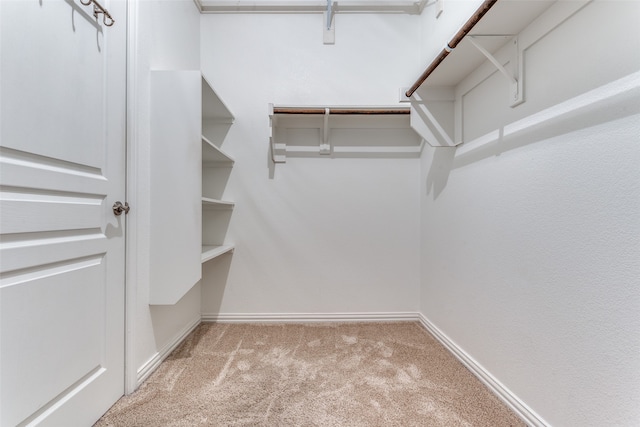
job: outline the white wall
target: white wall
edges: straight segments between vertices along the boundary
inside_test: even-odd
[[[640,423],[640,294],[637,287],[640,282],[640,42],[637,30],[640,14],[639,2],[595,1],[525,51],[525,103],[511,110],[506,104],[505,79],[496,73],[463,96],[464,144],[457,148],[428,148],[423,152],[421,185],[422,255],[422,312],[429,321],[551,426],[631,426]],[[523,129],[512,134],[514,121]],[[481,138],[496,131],[504,136]]]
[[[134,2],[133,7],[137,8],[137,19],[133,36],[135,43],[135,74],[131,89],[134,104],[129,143],[130,157],[128,199],[133,206],[128,218],[131,232],[128,240],[129,259],[128,263],[129,285],[134,294],[135,304],[126,312],[135,319],[129,322],[128,341],[128,360],[134,359],[133,365],[128,368],[129,379],[127,383],[129,391],[159,360],[180,337],[200,320],[200,288],[198,284],[174,306],[149,306],[150,270],[154,268],[150,263],[149,195],[152,184],[149,177],[150,146],[154,143],[150,139],[150,90],[149,73],[151,69],[200,70],[199,47],[199,13],[192,0]]]
[[[233,255],[206,264],[203,273],[203,313],[212,318],[216,316],[307,313],[334,315],[338,313],[417,312],[419,299],[419,159],[323,159],[295,158],[270,169],[268,103],[303,105],[381,105],[398,103],[399,89],[412,81],[419,62],[419,17],[395,15],[337,15],[336,20],[336,45],[322,45],[322,14],[202,15],[201,46],[203,71],[237,118],[222,148],[236,158],[224,198],[236,201],[227,238],[238,246]]]

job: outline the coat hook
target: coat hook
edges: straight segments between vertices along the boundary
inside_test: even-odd
[[[112,26],[115,22],[115,21],[108,12],[104,11],[103,14],[103,21],[104,25],[108,27]]]
[[[97,18],[99,14],[103,14],[103,24],[109,27],[113,25],[115,21],[108,11],[101,5],[95,0],[80,0],[80,3],[86,6],[93,4],[93,16]]]

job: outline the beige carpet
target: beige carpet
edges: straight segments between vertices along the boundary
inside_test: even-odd
[[[272,325],[220,324],[201,324],[135,393],[119,400],[95,426],[438,426],[520,426],[525,425],[429,334],[418,323],[389,323]]]

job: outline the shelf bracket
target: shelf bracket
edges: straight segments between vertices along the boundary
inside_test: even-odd
[[[274,164],[286,162],[286,144],[282,143],[278,143],[276,140],[276,128],[278,124],[278,119],[274,112],[274,105],[269,102],[270,133],[270,138],[269,136],[270,145],[271,159]]]
[[[331,147],[329,143],[329,120],[330,110],[329,108],[325,108],[323,128],[322,143],[321,141],[320,147],[319,154],[323,155],[327,155],[331,154]]]
[[[327,0],[327,6],[325,14],[323,33],[323,44],[335,44],[335,9],[333,0]]]
[[[503,35],[469,35],[466,39],[486,57],[509,82],[509,94],[510,92],[509,103],[510,107],[514,107],[524,102],[523,86],[522,82],[523,72],[521,57],[518,47],[518,37],[513,37],[510,42],[509,62],[511,65],[512,71],[507,70],[502,63],[480,44],[477,38],[482,37],[507,37]]]

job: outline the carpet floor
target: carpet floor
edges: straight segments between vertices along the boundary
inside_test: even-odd
[[[425,330],[417,323],[396,323],[247,325],[206,323],[200,325],[132,395],[123,397],[97,422],[96,426],[306,426],[522,426],[526,425]]]

